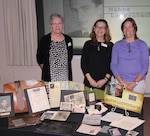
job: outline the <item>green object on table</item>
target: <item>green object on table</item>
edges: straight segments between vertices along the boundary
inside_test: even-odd
[[[104,98],[104,90],[99,89],[95,88],[91,90],[91,88],[90,88],[86,86],[85,85],[86,94],[86,98],[88,101],[89,97],[89,93],[94,93],[95,95],[95,99],[98,100],[103,100]]]

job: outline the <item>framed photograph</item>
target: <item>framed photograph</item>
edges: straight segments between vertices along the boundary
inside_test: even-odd
[[[0,93],[0,118],[3,117],[14,116],[14,107],[13,98],[13,94],[11,93]]]
[[[29,113],[35,113],[44,111],[50,109],[50,105],[47,94],[45,86],[40,86],[42,87],[38,87],[27,89],[25,89],[25,95],[27,102]]]

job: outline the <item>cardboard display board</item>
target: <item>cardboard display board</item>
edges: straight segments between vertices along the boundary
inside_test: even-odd
[[[105,89],[104,98],[104,103],[109,104],[107,105],[112,105],[112,106],[127,110],[138,113],[141,113],[142,107],[143,105],[144,95],[136,92],[133,92],[128,90],[122,89],[124,90],[120,91],[120,95],[115,95],[118,94],[114,92],[118,91],[118,86],[114,84],[110,84],[112,85],[108,85]]]
[[[84,84],[72,81],[59,81],[57,82],[48,82],[48,95],[50,103],[50,107],[53,108],[55,108],[60,107],[61,91],[62,90],[69,90],[80,91],[84,91]]]
[[[30,88],[34,87],[41,86],[45,83],[41,81],[40,81],[36,84],[32,86],[26,86],[28,85],[24,82],[26,81],[13,81],[15,82],[10,82],[3,85],[3,92],[6,93],[13,93],[14,110],[14,113],[17,113],[28,112],[28,109],[26,99],[24,93],[24,89]]]

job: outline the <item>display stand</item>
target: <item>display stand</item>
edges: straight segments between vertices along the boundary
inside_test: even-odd
[[[124,110],[125,116],[129,116],[129,113],[126,109]],[[111,110],[112,112],[116,112],[115,111],[117,107],[112,107]]]

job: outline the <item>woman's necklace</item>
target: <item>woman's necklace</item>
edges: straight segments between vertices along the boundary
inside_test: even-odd
[[[98,42],[97,49],[99,52],[101,49],[101,44],[102,43]]]

